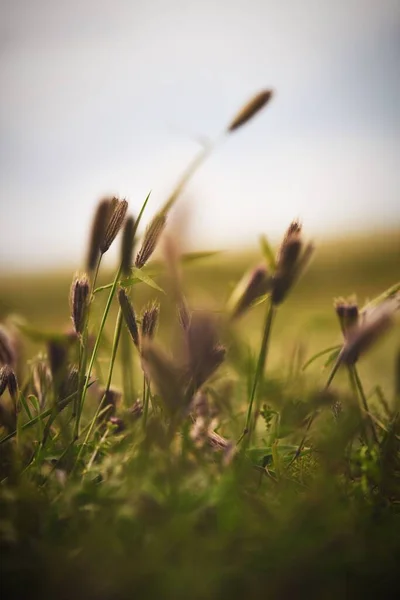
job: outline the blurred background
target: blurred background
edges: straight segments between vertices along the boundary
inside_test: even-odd
[[[237,111],[255,92],[272,86],[276,93],[268,107],[245,127],[230,136],[196,174],[175,210],[183,223],[186,249],[224,249],[232,252],[186,273],[192,302],[222,307],[242,272],[261,259],[256,247],[261,232],[277,243],[293,217],[303,220],[305,236],[315,240],[318,250],[313,265],[278,320],[275,360],[288,357],[288,346],[307,336],[306,354],[341,339],[331,302],[335,296],[357,293],[361,304],[397,281],[400,252],[400,4],[398,0],[201,0],[68,0],[2,0],[0,10],[0,67],[2,86],[0,98],[0,192],[2,227],[0,238],[0,319],[19,312],[37,326],[58,327],[68,323],[68,291],[73,271],[82,265],[92,213],[100,197],[108,193],[128,198],[132,213],[137,213],[147,193],[152,190],[145,224],[162,204],[204,138],[216,138]],[[394,336],[374,364],[375,370],[392,369],[388,353],[395,345]],[[258,332],[260,313],[255,310],[244,326]],[[119,244],[105,262],[111,265]]]
[[[318,238],[400,226],[400,3],[396,0],[288,0],[281,2],[274,0],[72,0],[63,3],[50,0],[2,0],[0,21],[1,117],[0,164],[2,221],[7,224],[0,237],[0,269],[25,271],[80,264],[93,209],[100,195],[111,193],[128,197],[135,212],[149,190],[153,190],[149,216],[161,204],[191,157],[198,151],[198,137],[216,137],[240,106],[258,90],[269,86],[277,90],[274,100],[259,117],[224,143],[193,179],[181,209],[189,209],[188,240],[192,246],[229,248],[254,244],[260,232],[279,237],[292,218],[301,217],[307,232]]]

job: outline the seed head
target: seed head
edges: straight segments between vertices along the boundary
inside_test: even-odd
[[[103,389],[100,394],[101,409],[109,408],[108,410],[101,415],[100,418],[101,421],[108,420],[116,414],[117,407],[121,399],[121,392],[111,388],[107,390]]]
[[[61,341],[57,339],[53,339],[48,342],[48,356],[51,373],[53,380],[56,380],[66,367],[68,354],[67,345]]]
[[[146,337],[150,339],[153,339],[158,323],[160,307],[158,303],[154,302],[145,309],[142,315],[141,324],[141,331],[142,337]]]
[[[89,295],[90,291],[89,280],[86,274],[84,274],[77,278],[76,276],[71,286],[70,298],[71,316],[75,331],[78,335],[82,335],[85,327],[87,312],[89,301]]]
[[[166,410],[171,416],[176,414],[184,409],[184,396],[182,384],[182,373],[175,363],[153,342],[144,338],[142,346],[142,363],[143,369],[146,375],[154,384],[158,391]]]
[[[135,220],[131,215],[126,219],[125,223],[122,236],[121,255],[121,268],[123,276],[129,276],[133,262],[134,239],[135,233]]]
[[[136,347],[140,349],[139,331],[138,330],[135,314],[133,307],[127,295],[126,291],[121,287],[118,292],[118,298],[122,314],[133,341]]]
[[[194,391],[198,389],[215,371],[222,363],[225,358],[226,350],[218,341],[217,329],[215,321],[210,314],[203,312],[195,312],[192,316],[189,327],[186,332],[186,337],[188,360],[187,366],[189,379]]]
[[[15,406],[17,402],[18,396],[18,384],[17,379],[15,373],[12,368],[8,365],[4,365],[0,371],[0,396],[2,395],[7,387]]]
[[[394,322],[393,314],[396,309],[395,305],[391,301],[386,301],[376,308],[369,314],[366,314],[364,319],[360,320],[359,324],[348,331],[345,343],[339,356],[339,361],[349,365],[353,365],[358,361],[359,357],[363,354],[386,332],[390,329]]]
[[[293,221],[286,232],[278,253],[276,271],[273,277],[272,288],[272,302],[276,305],[282,303],[286,296],[309,262],[314,250],[314,246],[310,243],[303,249],[303,244],[301,236],[301,224],[297,221]]]
[[[237,129],[246,123],[256,115],[270,100],[272,98],[273,92],[272,90],[263,90],[257,94],[239,111],[231,122],[228,127],[228,131],[231,132]]]
[[[231,314],[231,318],[234,319],[244,314],[252,305],[257,299],[270,291],[272,284],[272,280],[263,264],[257,267],[243,280],[239,284],[235,290],[229,302],[229,306],[233,306]]]
[[[78,391],[79,379],[79,369],[76,367],[71,367],[68,372],[65,378],[60,387],[60,399],[62,400],[67,398]]]
[[[359,318],[359,312],[358,305],[354,302],[346,301],[342,299],[337,299],[334,304],[336,313],[338,317],[342,331],[344,337],[347,338],[350,332],[353,328],[357,326]]]
[[[96,268],[100,254],[100,247],[104,239],[106,230],[110,215],[111,209],[111,200],[106,198],[99,202],[93,221],[90,237],[86,265],[88,273],[92,273]]]
[[[162,213],[158,213],[152,220],[145,232],[142,245],[136,257],[135,266],[140,269],[147,263],[154,251],[166,224],[166,215]]]
[[[104,236],[100,244],[100,251],[102,255],[108,250],[118,234],[123,225],[126,215],[128,207],[128,203],[125,199],[121,201],[114,197],[110,202],[110,212]]]
[[[0,324],[0,365],[8,365],[15,366],[16,360],[16,351],[10,336],[6,329]]]

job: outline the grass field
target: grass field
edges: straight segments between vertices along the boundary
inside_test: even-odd
[[[291,223],[277,248],[271,249],[265,239],[260,251],[197,257],[180,256],[170,241],[154,262],[152,257],[166,224],[168,212],[191,175],[213,146],[204,148],[164,206],[151,220],[142,237],[136,240],[142,210],[135,222],[124,199],[108,198],[99,203],[90,236],[84,274],[66,272],[0,276],[0,588],[3,598],[43,598],[101,600],[133,598],[216,599],[280,599],[399,598],[398,558],[400,551],[400,352],[398,329],[399,230],[317,244],[313,262],[309,263],[312,250],[298,222]],[[258,94],[229,124],[226,135],[242,126],[271,99],[270,90]],[[116,272],[104,271],[101,260],[121,230],[120,258]],[[248,269],[254,270],[239,294],[237,284]],[[304,368],[313,355],[328,348],[328,352]],[[375,300],[374,308],[363,310],[364,302]],[[358,305],[346,297],[357,294]],[[236,289],[237,301],[228,303]]]

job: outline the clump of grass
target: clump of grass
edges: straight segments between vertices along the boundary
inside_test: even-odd
[[[240,282],[224,312],[218,316],[197,306],[189,294],[184,295],[180,265],[185,259],[167,239],[165,256],[171,291],[164,311],[157,300],[141,309],[135,285],[161,290],[157,277],[162,268],[151,260],[165,228],[169,211],[190,178],[216,144],[211,144],[191,163],[162,208],[147,225],[133,265],[133,256],[149,194],[134,220],[124,199],[110,198],[100,201],[93,222],[86,265],[88,275],[74,278],[70,296],[73,331],[41,336],[48,350],[26,366],[27,377],[15,376],[16,352],[6,328],[0,327],[0,512],[1,582],[9,597],[23,597],[29,588],[31,595],[96,598],[150,597],[243,598],[340,597],[345,589],[351,597],[364,597],[372,590],[384,598],[398,577],[394,558],[400,549],[396,530],[400,497],[400,440],[398,355],[396,393],[390,401],[379,387],[379,412],[364,388],[358,366],[386,331],[395,325],[399,287],[393,286],[361,310],[354,301],[339,300],[335,306],[342,335],[341,343],[321,351],[287,374],[266,372],[268,349],[274,342],[272,327],[277,311],[286,312],[286,299],[308,264],[314,246],[303,241],[302,226],[295,220],[287,230],[276,254],[262,236],[261,249],[266,264],[256,266]],[[258,355],[253,361],[243,336],[236,329],[242,316],[263,302],[266,307]],[[113,281],[96,289],[101,260],[123,228],[121,252]],[[271,100],[270,90],[255,96],[232,120],[223,135],[241,128]],[[304,369],[323,356],[332,372],[320,385],[304,377]],[[102,344],[113,303],[118,309],[112,344]],[[350,390],[341,393],[333,387],[341,369],[349,374]],[[118,361],[123,369],[122,390],[113,374]],[[156,334],[160,320],[172,337]],[[142,381],[131,376],[136,366],[143,371]],[[100,321],[93,316],[101,305]],[[105,304],[97,302],[106,293]]]

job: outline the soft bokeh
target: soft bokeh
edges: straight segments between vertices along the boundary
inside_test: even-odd
[[[188,196],[182,200],[190,210],[190,239],[194,247],[232,247],[239,244],[251,244],[261,231],[273,236],[281,233],[293,217],[302,217],[307,233],[323,236],[399,225],[400,153],[400,5],[398,0],[282,1],[267,0],[157,0],[135,1],[73,0],[69,2],[6,0],[1,7],[1,129],[0,154],[2,233],[0,237],[0,268],[25,270],[74,264],[81,258],[92,211],[100,195],[111,192],[128,197],[134,211],[152,188],[151,214],[160,204],[197,148],[196,137],[217,135],[245,100],[261,88],[273,86],[277,96],[264,113],[222,145],[191,182]]]

